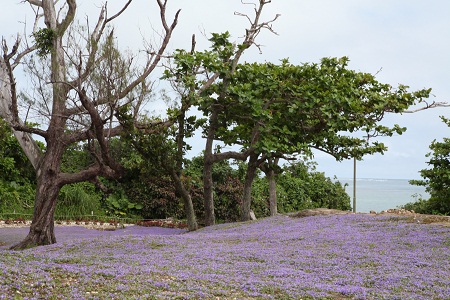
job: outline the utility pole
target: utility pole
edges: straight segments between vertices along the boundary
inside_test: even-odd
[[[354,157],[353,180],[353,212],[356,213],[356,157]]]

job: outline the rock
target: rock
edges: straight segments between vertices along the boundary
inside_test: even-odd
[[[304,217],[320,215],[342,214],[349,214],[352,212],[333,209],[322,208],[319,208],[315,209],[306,209],[296,213],[290,214],[291,217]]]
[[[377,212],[373,210],[372,211],[371,209],[370,214],[377,214]]]
[[[404,209],[399,209],[395,208],[397,209],[390,209],[382,211],[381,213],[387,213],[399,215],[408,215],[415,214],[415,212],[413,211],[408,210]]]
[[[253,211],[251,209],[250,214],[250,219],[253,220],[257,220],[257,219]]]

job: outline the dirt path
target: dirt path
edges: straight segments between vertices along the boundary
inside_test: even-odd
[[[186,232],[184,229],[179,229],[156,227],[145,227],[132,225],[114,230],[97,230],[91,229],[81,226],[55,226],[55,233],[57,242],[62,243],[76,239],[93,238],[103,236],[119,236],[136,234],[161,235],[174,235]],[[10,226],[0,228],[0,251],[5,250],[24,239],[29,231],[29,227],[14,227]]]

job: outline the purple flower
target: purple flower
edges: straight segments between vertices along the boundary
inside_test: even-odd
[[[187,233],[182,230],[163,228],[133,226],[112,232],[99,232],[76,227],[57,227],[58,244],[16,252],[0,250],[0,267],[2,273],[0,279],[0,299],[13,299],[17,297],[36,299],[52,297],[86,299],[170,299],[176,297],[184,299],[253,299],[345,298],[366,299],[450,299],[450,228],[436,225],[424,225],[404,222],[396,217],[357,215],[320,216],[296,219],[284,216],[279,216],[248,223],[222,224]]]

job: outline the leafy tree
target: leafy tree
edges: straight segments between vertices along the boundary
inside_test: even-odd
[[[212,45],[210,51],[192,51],[178,50],[175,56],[175,68],[166,71],[165,78],[172,78],[176,86],[182,86],[189,92],[188,103],[200,109],[204,113],[208,120],[204,129],[206,140],[204,155],[203,179],[205,217],[206,224],[211,225],[215,223],[214,196],[212,173],[213,165],[217,162],[231,158],[245,160],[249,154],[232,151],[222,152],[214,152],[214,143],[218,129],[220,128],[219,115],[228,108],[224,101],[227,96],[227,89],[231,82],[231,78],[244,52],[253,45],[259,46],[255,43],[256,38],[262,30],[266,29],[273,32],[271,23],[275,21],[279,15],[269,21],[261,21],[262,10],[270,1],[259,0],[255,6],[254,17],[238,13],[237,14],[246,17],[251,25],[245,30],[245,34],[242,42],[234,44],[229,42],[230,34],[226,32],[222,34],[214,33],[210,39]]]
[[[400,85],[396,88],[379,82],[370,74],[348,70],[348,58],[323,58],[320,64],[314,63],[295,65],[284,59],[280,64],[266,63],[251,63],[239,64],[238,60],[243,51],[254,42],[254,36],[247,36],[248,40],[242,44],[236,45],[229,41],[229,33],[213,34],[211,51],[188,53],[180,50],[175,56],[176,68],[171,75],[197,92],[197,99],[193,104],[209,118],[203,129],[206,139],[204,173],[204,193],[208,224],[214,223],[213,186],[211,173],[212,167],[218,161],[231,158],[243,160],[248,159],[247,173],[244,182],[242,209],[242,219],[247,220],[250,216],[251,191],[257,168],[266,160],[301,154],[311,154],[312,147],[333,155],[338,161],[350,157],[361,158],[364,154],[382,153],[387,149],[373,137],[378,136],[390,136],[403,133],[406,129],[396,125],[389,127],[379,124],[386,113],[399,113],[407,110],[409,106],[420,102],[429,96],[430,89],[409,92],[407,86]],[[218,147],[213,151],[214,141],[220,141],[227,145],[241,145],[241,152],[223,151]],[[186,70],[201,70],[194,75]]]
[[[213,164],[212,174],[212,178],[214,185],[214,195],[213,193],[214,201],[215,215],[216,219],[222,222],[230,222],[239,220],[240,208],[242,201],[242,191],[243,185],[239,169],[235,169],[229,162],[228,160],[223,160]],[[197,156],[186,162],[185,175],[189,180],[189,184],[203,191],[203,176],[204,156]],[[203,205],[203,192],[201,195],[197,195],[195,199],[196,209],[197,214],[201,220],[205,220],[204,208]]]
[[[402,85],[395,88],[389,85],[378,82],[373,75],[347,69],[348,57],[338,58],[324,58],[319,65],[314,63],[294,65],[284,59],[280,64],[266,63],[262,64],[256,63],[238,65],[230,81],[223,104],[229,108],[218,116],[220,126],[216,132],[216,138],[221,140],[227,145],[240,144],[244,153],[249,153],[249,158],[243,196],[242,220],[249,219],[251,196],[251,186],[256,174],[256,170],[267,159],[299,154],[310,154],[313,147],[332,155],[338,160],[352,157],[361,158],[363,155],[386,151],[386,147],[372,138],[378,136],[391,136],[395,133],[400,134],[407,129],[396,125],[390,127],[384,126],[379,123],[387,112],[398,113],[404,111],[410,106],[429,96],[430,90],[426,89],[408,93],[407,87]]]
[[[450,138],[444,138],[443,141],[439,142],[435,140],[431,143],[430,148],[432,151],[425,156],[430,157],[428,164],[432,168],[428,169],[424,169],[419,172],[424,180],[411,180],[410,183],[416,185],[426,187],[426,191],[430,194],[430,198],[428,200],[420,199],[418,203],[411,203],[405,206],[407,209],[413,209],[419,213],[442,214],[450,215]],[[450,120],[441,116],[444,123],[450,126]]]
[[[62,187],[67,184],[94,180],[99,176],[117,178],[122,175],[123,167],[112,159],[109,149],[110,138],[118,135],[123,131],[123,127],[117,124],[115,116],[119,108],[126,106],[132,108],[136,119],[141,105],[150,95],[148,78],[161,60],[178,20],[179,10],[175,15],[172,22],[168,23],[166,17],[167,1],[157,0],[163,29],[160,45],[145,53],[149,53],[146,64],[140,69],[132,65],[132,57],[124,57],[118,52],[114,43],[114,31],[107,26],[125,11],[131,1],[127,2],[119,12],[109,17],[105,5],[101,9],[98,20],[91,29],[79,32],[74,22],[77,10],[77,1],[26,0],[37,12],[36,27],[42,24],[45,28],[35,32],[35,45],[30,46],[22,43],[18,37],[10,52],[3,40],[3,54],[0,59],[0,116],[8,122],[37,173],[37,184],[34,214],[30,231],[26,238],[12,248],[19,249],[31,246],[55,243],[54,226],[54,213],[59,192]],[[38,128],[27,126],[19,116],[18,95],[14,74],[14,70],[21,61],[27,58],[30,69],[36,78],[37,93],[40,97],[31,102],[42,116],[48,116],[47,123]],[[94,162],[86,168],[77,172],[68,173],[61,171],[62,159],[65,151],[71,144],[77,144],[82,141],[86,142]],[[32,134],[40,136],[46,140],[46,151],[42,152],[33,140]],[[39,51],[37,60],[28,55],[35,50]],[[39,21],[40,17],[44,19],[43,24]]]
[[[173,195],[177,198],[180,197],[183,201],[185,214],[189,230],[196,230],[198,227],[194,209],[190,192],[183,179],[183,157],[185,150],[184,148],[184,128],[178,130],[178,134],[175,133],[173,125],[167,130],[161,131],[157,134],[153,134],[141,133],[134,128],[127,130],[126,141],[132,145],[135,152],[139,154],[141,158],[138,168],[141,169],[153,170],[152,174],[145,172],[140,172],[148,174],[147,178],[152,178],[161,183],[164,182],[156,178],[159,176],[160,178],[169,177],[170,179],[165,178],[166,183],[175,188],[176,194]],[[124,125],[124,119],[122,118],[122,122]],[[146,183],[149,179],[144,179]],[[184,127],[183,123],[180,125]],[[180,138],[181,133],[183,137]]]

